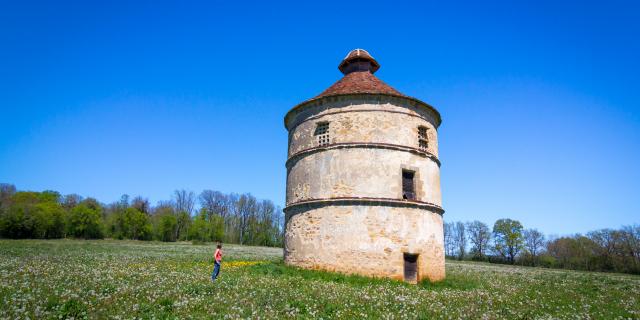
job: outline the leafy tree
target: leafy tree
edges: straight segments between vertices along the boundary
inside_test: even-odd
[[[38,224],[40,227],[38,238],[45,238],[49,239],[56,238],[62,238],[65,236],[66,222],[66,212],[60,204],[56,202],[44,202],[36,205],[35,207],[39,220]]]
[[[554,258],[556,262],[556,266],[562,268],[584,270],[596,270],[595,268],[597,264],[595,260],[596,256],[594,254],[597,244],[587,237],[580,235],[576,235],[573,237],[562,237],[549,242],[547,246],[547,253]]]
[[[210,231],[209,239],[212,241],[222,241],[224,237],[224,220],[222,216],[216,215],[212,215],[208,223],[209,223],[209,233]]]
[[[171,242],[176,241],[177,217],[173,214],[165,214],[160,215],[158,221],[156,229],[156,234],[159,240],[167,242]]]
[[[57,192],[47,191],[42,193],[36,192],[16,192],[4,200],[7,205],[0,216],[0,236],[11,238],[59,238],[64,236],[65,221],[64,220],[65,212],[58,202],[60,197]]]
[[[75,237],[89,239],[98,239],[103,238],[103,226],[101,213],[98,210],[91,208],[85,204],[79,204],[70,211],[68,222],[68,235]]]
[[[41,194],[37,192],[25,191],[19,191],[14,194],[10,199],[10,203],[13,205],[31,205],[36,204],[47,198],[48,197],[41,197]]]
[[[124,234],[127,238],[137,240],[150,240],[152,236],[152,226],[147,215],[133,207],[130,207],[125,210],[124,220]]]
[[[149,216],[132,207],[124,207],[121,201],[120,203],[111,205],[106,218],[109,232],[112,237],[120,239],[149,240],[153,238],[153,228]]]
[[[101,212],[103,209],[102,205],[94,198],[89,197],[81,201],[81,204],[83,204],[90,208],[90,209]]]
[[[182,211],[183,212],[178,212],[177,216],[176,239],[183,240],[187,240],[188,238],[188,231],[191,223],[191,219],[190,215],[186,212]]]
[[[109,205],[108,211],[105,215],[105,222],[108,235],[113,238],[118,239],[124,239],[127,237],[128,227],[126,217],[126,209],[128,208],[122,206],[120,202]]]
[[[24,238],[28,238],[32,236],[32,226],[29,216],[25,211],[25,206],[12,206],[4,211],[1,217],[0,215],[0,234],[3,237],[17,239]]]
[[[522,250],[524,241],[523,238],[523,226],[519,221],[508,219],[500,219],[495,222],[493,230],[494,246],[494,250],[510,263],[515,263],[515,259],[519,252]]]
[[[191,224],[189,228],[189,239],[194,240],[205,242],[211,240],[210,236],[209,225],[206,215],[206,210],[201,210],[200,213],[196,217]]]
[[[60,193],[55,191],[50,190],[46,190],[42,192],[40,192],[38,198],[39,198],[39,202],[51,202],[60,203],[62,198]]]

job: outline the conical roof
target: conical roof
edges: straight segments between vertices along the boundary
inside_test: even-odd
[[[336,82],[316,97],[314,99],[320,98],[328,96],[350,94],[384,94],[404,97],[404,95],[395,89],[388,85],[371,73],[367,71],[359,71],[357,72],[352,72],[347,74],[341,79]]]
[[[354,49],[346,55],[337,68],[345,75],[342,78],[318,95],[297,105],[290,110],[285,117],[285,123],[294,110],[297,110],[313,102],[327,97],[347,95],[362,94],[383,95],[404,98],[433,111],[436,119],[436,128],[441,123],[440,115],[437,110],[428,104],[418,99],[403,94],[376,77],[374,74],[380,67],[379,63],[365,50],[361,49]]]
[[[377,78],[374,74],[380,67],[379,63],[365,50],[361,49],[354,49],[348,53],[346,57],[339,63],[338,69],[344,74],[343,78],[339,80],[313,99],[336,95],[351,94],[382,94],[406,97],[398,91]]]

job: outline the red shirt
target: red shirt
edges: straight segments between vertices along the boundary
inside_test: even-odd
[[[215,260],[218,262],[220,262],[222,258],[222,253],[221,249],[216,249],[214,256]]]

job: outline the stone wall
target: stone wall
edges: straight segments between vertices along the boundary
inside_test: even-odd
[[[395,97],[361,95],[357,96],[328,98],[291,110],[285,119],[285,125],[290,130],[287,166],[287,195],[285,247],[285,263],[297,266],[403,280],[404,253],[418,255],[418,279],[441,280],[445,274],[444,263],[442,217],[437,136],[439,116],[430,106],[419,104],[412,100]],[[402,169],[415,171],[414,183],[417,199],[402,200]],[[318,123],[329,122],[329,144],[319,145],[315,131]],[[419,126],[427,127],[428,149],[420,148],[418,140]]]
[[[418,127],[423,126],[428,128],[429,147],[426,151],[437,157],[438,153],[436,122],[428,110],[407,105],[401,106],[388,103],[376,103],[363,99],[362,101],[354,100],[348,101],[338,100],[334,102],[311,107],[294,113],[290,117],[290,123],[286,124],[290,128],[289,141],[289,156],[310,148],[317,147],[317,141],[313,133],[318,122],[330,122],[330,129],[331,143],[350,143],[354,142],[379,143],[398,145],[415,148],[419,148],[418,141]]]
[[[295,161],[288,170],[287,181],[287,205],[306,200],[342,197],[361,197],[402,199],[402,169],[416,171],[415,182],[417,200],[441,206],[441,199],[439,169],[438,165],[430,159],[404,151],[374,148],[357,147],[359,148],[344,148],[324,150],[310,154]]]
[[[445,275],[444,263],[442,218],[439,214],[420,209],[387,206],[353,205],[344,206],[327,206],[315,208],[298,208],[287,212],[285,248],[285,263],[307,268],[378,277],[384,277],[403,280],[404,273],[404,253],[418,254],[418,280],[428,279],[434,281],[443,279]]]

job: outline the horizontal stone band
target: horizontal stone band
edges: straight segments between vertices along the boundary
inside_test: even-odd
[[[340,94],[324,97],[310,99],[295,106],[285,115],[284,122],[286,129],[292,115],[307,107],[311,107],[339,101],[343,101],[356,100],[360,97],[369,97],[374,99],[369,99],[367,100],[374,101],[379,104],[389,102],[394,103],[396,101],[404,101],[409,102],[409,105],[423,108],[433,114],[436,121],[435,125],[436,129],[441,123],[441,117],[439,112],[432,106],[418,99],[411,97],[377,93],[355,93],[351,94]]]
[[[373,109],[369,109],[344,110],[330,111],[312,116],[300,121],[290,128],[288,130],[292,132],[301,124],[309,121],[313,121],[331,115],[349,113],[362,113],[369,112],[384,113],[388,113],[399,114],[407,116],[421,119],[430,123],[429,119],[418,114],[405,111],[392,110],[388,110],[377,108]]]
[[[306,200],[293,203],[290,204],[285,207],[284,212],[288,214],[292,210],[299,208],[310,208],[337,205],[369,205],[386,206],[405,207],[423,209],[435,212],[440,215],[444,215],[444,209],[438,205],[432,203],[413,200],[408,200],[389,198],[361,197],[333,197],[335,198],[314,199]]]
[[[417,148],[400,145],[382,143],[355,142],[351,143],[337,143],[314,147],[299,151],[291,156],[286,162],[285,167],[290,168],[293,163],[308,155],[327,150],[350,148],[370,148],[394,150],[412,153],[432,160],[440,167],[441,163],[437,157],[431,153]]]

